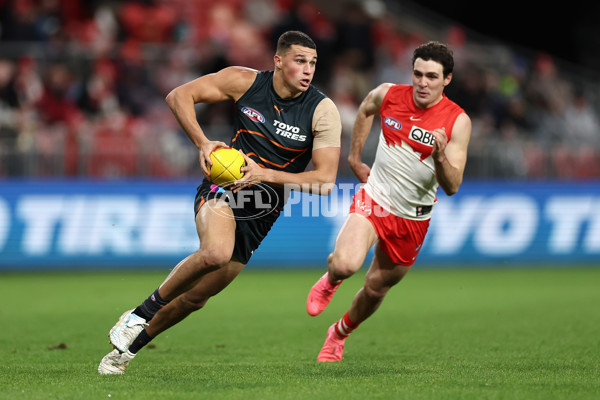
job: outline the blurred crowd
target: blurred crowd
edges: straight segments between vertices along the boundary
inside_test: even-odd
[[[196,151],[179,127],[163,99],[177,85],[229,65],[242,65],[258,69],[272,69],[275,40],[284,30],[297,29],[307,32],[317,43],[319,58],[314,84],[334,100],[341,112],[343,124],[343,155],[347,153],[356,108],[369,89],[382,82],[410,83],[412,50],[423,41],[436,40],[448,43],[454,51],[456,63],[453,80],[445,94],[462,106],[473,119],[473,132],[466,174],[467,178],[552,178],[579,179],[600,177],[600,79],[579,71],[575,65],[564,66],[548,54],[513,48],[468,31],[456,23],[405,8],[397,10],[392,2],[381,0],[345,1],[245,0],[147,0],[143,1],[77,0],[0,0],[0,177],[87,176],[109,178],[136,177],[187,177],[200,175]],[[227,141],[232,130],[230,116],[231,104],[197,105],[198,120],[211,138]],[[370,135],[364,158],[373,157],[378,134]],[[342,156],[341,175],[351,174]]]

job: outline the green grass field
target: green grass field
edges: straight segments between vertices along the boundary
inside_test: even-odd
[[[106,334],[123,310],[135,306],[159,284],[168,271],[130,272],[0,274],[0,398],[5,399],[452,399],[600,399],[600,268],[464,269],[421,269],[417,267],[391,292],[379,311],[348,338],[343,363],[321,364],[314,361],[330,324],[344,313],[364,276],[359,273],[342,285],[327,310],[318,317],[309,317],[304,310],[307,292],[323,270],[267,271],[249,267],[234,283],[199,312],[157,338],[137,355],[124,376],[99,376],[96,371],[100,359],[110,350]]]

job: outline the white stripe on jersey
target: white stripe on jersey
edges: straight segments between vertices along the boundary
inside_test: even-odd
[[[436,193],[439,186],[435,176],[435,167],[431,156],[421,160],[421,153],[415,152],[410,145],[403,141],[401,146],[393,144],[388,146],[382,133],[381,133],[374,163],[367,182],[364,187],[367,193],[381,206],[395,215],[404,218],[416,220],[425,220],[431,218],[431,212],[420,216],[415,215],[417,207],[426,206],[434,206],[436,202]]]

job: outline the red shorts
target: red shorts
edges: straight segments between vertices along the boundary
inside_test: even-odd
[[[350,207],[350,213],[356,213],[367,218],[373,226],[380,241],[380,245],[382,249],[390,258],[394,263],[406,266],[411,266],[414,262],[421,248],[428,229],[430,220],[412,220],[399,217],[384,209],[371,198],[362,187],[353,197],[353,202]]]

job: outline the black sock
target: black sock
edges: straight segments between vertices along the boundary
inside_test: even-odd
[[[157,312],[161,308],[170,302],[165,300],[159,295],[157,288],[147,299],[143,301],[141,305],[136,308],[133,313],[145,319],[146,322],[150,321]]]
[[[145,329],[143,329],[134,341],[133,341],[128,350],[132,353],[136,354],[140,349],[149,343],[152,339],[147,333]]]

